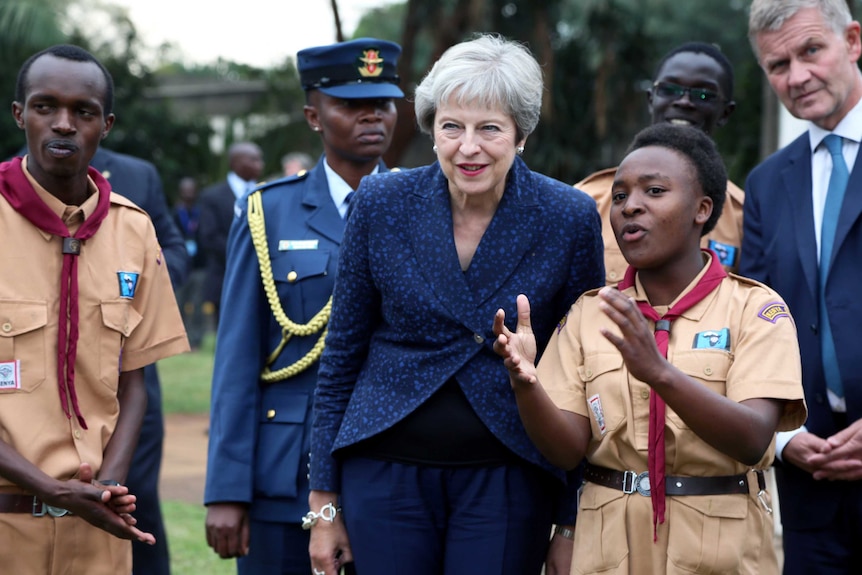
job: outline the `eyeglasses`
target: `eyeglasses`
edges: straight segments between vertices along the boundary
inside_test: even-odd
[[[694,103],[705,103],[714,101],[720,98],[719,94],[711,90],[700,88],[691,88],[668,82],[655,82],[653,85],[653,94],[663,98],[672,98],[675,100],[682,98],[684,94],[688,94],[690,101]]]

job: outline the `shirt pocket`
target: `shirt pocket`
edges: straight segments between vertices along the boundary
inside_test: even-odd
[[[674,566],[676,570],[669,569],[667,573],[737,573],[746,548],[755,543],[749,539],[751,534],[746,525],[749,506],[748,496],[743,493],[713,496],[681,496],[669,498],[668,513],[669,530],[668,539],[668,551],[669,567]]]
[[[122,349],[126,340],[141,321],[142,317],[127,299],[101,301],[100,305],[102,320],[102,326],[100,330],[99,355],[99,367],[100,381],[111,390],[115,392],[118,387],[118,382],[122,364]]]
[[[47,333],[47,302],[34,300],[0,300],[0,362],[20,361],[18,388],[10,388],[0,389],[0,393],[30,392],[36,389],[46,380],[46,364],[56,365],[56,360],[50,361],[46,353],[55,346],[48,346],[46,341]]]
[[[620,490],[615,490],[590,483],[585,483],[581,494],[576,524],[572,572],[577,574],[628,575],[628,552],[626,532],[626,511],[625,494]]]
[[[610,431],[617,429],[625,418],[625,402],[621,387],[626,384],[623,357],[618,353],[595,353],[585,357],[583,364],[579,369],[579,375],[585,386],[586,401],[590,412],[590,419],[593,435],[598,438]]]
[[[728,373],[732,364],[732,357],[725,351],[688,350],[674,353],[672,364],[686,375],[720,395],[726,396],[726,384]],[[667,417],[677,428],[688,429],[688,425],[668,406],[667,411]]]
[[[295,498],[299,495],[298,488],[300,473],[307,474],[308,453],[310,447],[305,424],[309,407],[309,394],[293,392],[291,393],[265,393],[262,399],[258,422],[258,438],[256,449],[254,471],[255,493],[268,498]]]
[[[272,261],[273,277],[278,294],[287,313],[295,321],[305,313],[303,307],[323,307],[332,291],[332,279],[329,272],[331,253],[327,250],[293,250],[279,253]]]

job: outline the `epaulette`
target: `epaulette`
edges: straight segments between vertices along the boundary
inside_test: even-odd
[[[262,182],[258,184],[253,191],[264,191],[270,188],[287,184],[291,184],[302,181],[307,178],[309,172],[306,170],[301,170],[296,174],[280,178],[266,182]]]

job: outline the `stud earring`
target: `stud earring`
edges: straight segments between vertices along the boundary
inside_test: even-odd
[[[436,144],[432,146],[432,151],[436,154],[438,151],[438,147]]]
[[[313,131],[318,132],[320,131],[320,127],[318,126],[313,126],[312,129]]]
[[[518,155],[522,155],[524,151],[524,146],[519,146],[516,148],[516,152]]]

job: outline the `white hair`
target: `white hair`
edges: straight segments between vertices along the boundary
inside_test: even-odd
[[[415,93],[415,109],[418,125],[424,133],[431,134],[437,108],[454,96],[459,104],[470,102],[491,108],[499,106],[510,115],[516,125],[519,140],[528,136],[535,128],[539,120],[544,86],[542,74],[539,64],[524,45],[495,35],[483,34],[471,40],[462,42],[447,49],[417,87]]]

